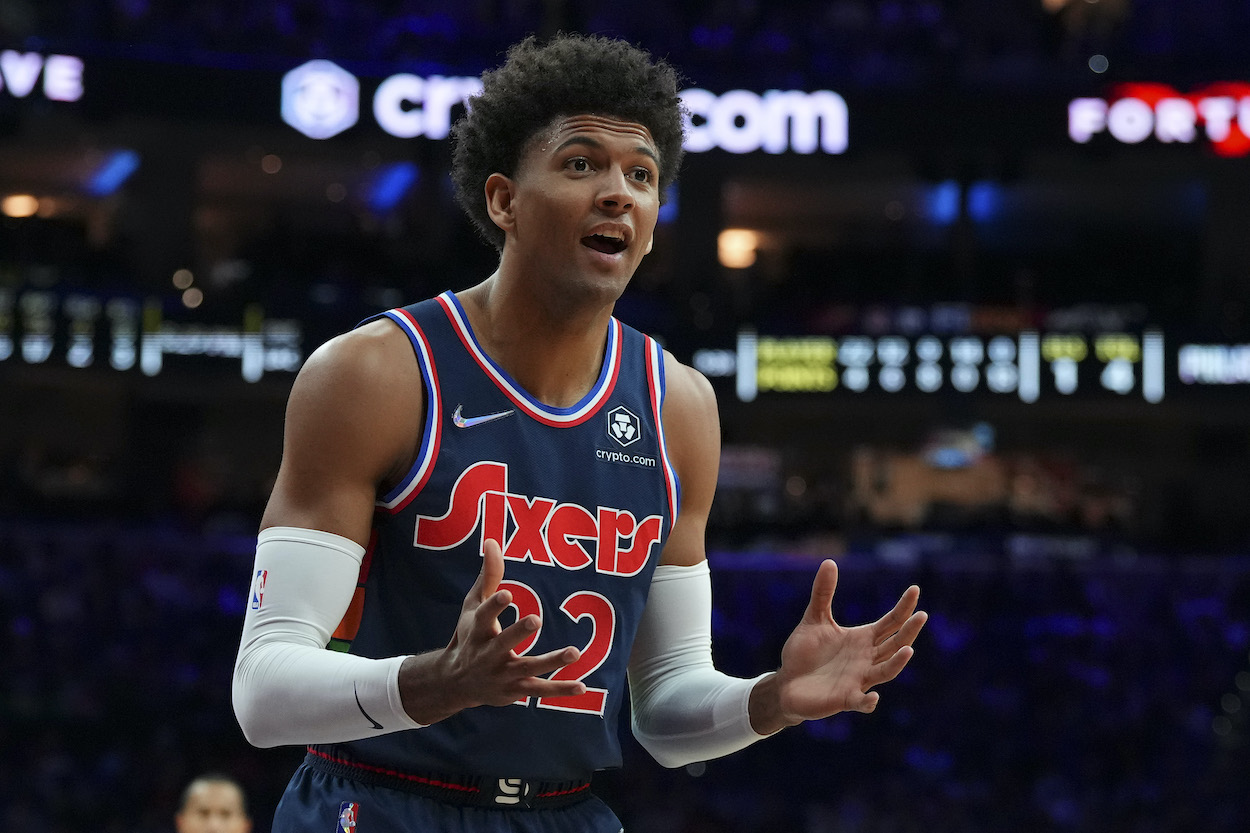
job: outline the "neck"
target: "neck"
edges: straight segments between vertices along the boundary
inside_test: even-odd
[[[550,407],[569,407],[584,397],[593,387],[601,372],[612,305],[595,307],[577,304],[575,299],[559,298],[529,292],[524,285],[504,280],[498,271],[483,283],[457,294],[477,338],[485,352],[534,398]]]

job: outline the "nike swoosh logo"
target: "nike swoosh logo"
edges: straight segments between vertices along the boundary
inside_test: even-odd
[[[364,709],[359,699],[358,691],[356,689],[356,685],[354,682],[354,692],[357,705],[361,713],[372,725],[375,730],[382,730],[384,727],[370,716]]]
[[[459,428],[468,428],[488,422],[503,418],[512,414],[514,410],[510,410],[480,416],[470,417],[466,417],[462,416],[462,405],[458,405],[453,414],[452,419],[453,424]]]

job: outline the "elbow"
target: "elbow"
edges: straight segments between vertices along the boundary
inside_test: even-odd
[[[275,736],[267,722],[263,719],[264,711],[261,701],[263,697],[257,692],[245,685],[237,667],[232,682],[232,705],[236,720],[246,741],[256,748],[271,748],[282,745],[282,740]]]
[[[686,751],[679,748],[680,744],[668,743],[664,737],[647,733],[635,719],[631,724],[632,733],[638,742],[658,764],[666,768],[675,769],[699,762],[698,758],[691,757]]]

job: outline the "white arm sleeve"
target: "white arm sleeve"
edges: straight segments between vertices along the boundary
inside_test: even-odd
[[[251,588],[231,690],[235,713],[247,741],[261,747],[294,744],[342,742],[420,726],[404,712],[398,688],[398,670],[405,657],[371,659],[326,649],[329,639],[347,610],[354,594],[364,550],[357,543],[332,533],[288,527],[271,527],[259,533]]]
[[[631,656],[629,671],[633,735],[662,766],[677,767],[726,755],[765,737],[751,727],[748,711],[749,694],[756,683],[768,674],[748,680],[725,675],[714,668],[711,653],[711,582],[707,562],[692,566],[661,565],[656,569]]]

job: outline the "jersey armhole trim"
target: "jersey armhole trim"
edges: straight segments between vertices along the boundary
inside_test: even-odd
[[[670,531],[676,523],[680,504],[680,482],[669,458],[663,424],[663,402],[666,392],[666,385],[663,350],[653,338],[646,336],[648,386],[656,429],[658,449],[664,475],[666,492],[670,511]]]
[[[411,313],[405,309],[394,309],[381,314],[393,321],[405,332],[413,346],[416,358],[426,389],[426,412],[421,445],[416,459],[403,480],[384,495],[376,502],[377,510],[389,514],[399,513],[419,493],[429,479],[439,452],[442,423],[442,411],[441,394],[437,371],[427,337]]]

